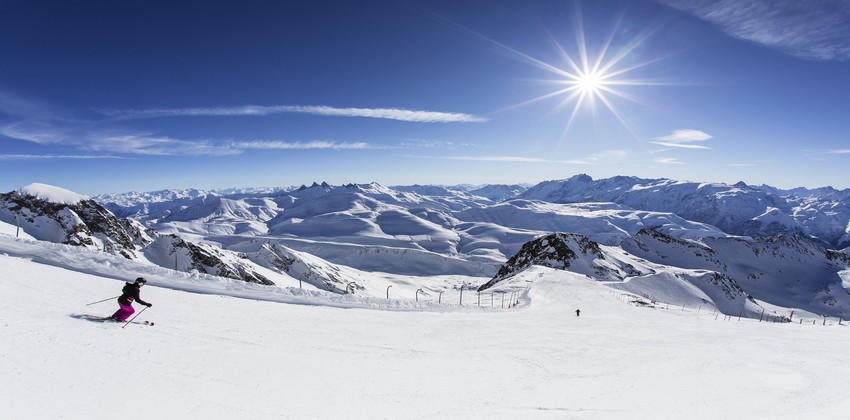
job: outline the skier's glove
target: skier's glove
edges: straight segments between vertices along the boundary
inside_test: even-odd
[[[153,305],[151,303],[147,303],[147,307],[151,307]]]

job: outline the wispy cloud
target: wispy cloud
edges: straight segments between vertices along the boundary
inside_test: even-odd
[[[63,123],[42,121],[21,121],[0,126],[0,135],[7,137],[44,145],[58,145],[75,148],[80,151],[126,155],[161,156],[220,156],[237,155],[249,150],[296,150],[319,149],[351,150],[382,149],[387,148],[363,142],[344,142],[320,140],[306,141],[261,140],[235,141],[231,139],[184,139],[144,132],[114,128],[91,131],[86,124]],[[6,160],[23,159],[49,158],[54,155],[7,155]],[[92,158],[104,158],[101,154]],[[84,158],[81,154],[75,157]]]
[[[558,161],[564,163],[580,165],[591,165],[604,164],[621,163],[630,155],[626,150],[618,149],[611,150],[607,150],[591,154],[579,159],[565,160]]]
[[[51,105],[26,97],[18,95],[5,91],[0,91],[0,114],[4,114],[10,116],[20,118],[61,118],[64,112]]]
[[[466,149],[480,147],[477,144],[465,142],[459,142],[440,140],[410,139],[406,139],[398,144],[398,148],[410,148],[414,149],[418,148],[425,149],[457,149],[461,148]]]
[[[670,157],[660,157],[655,159],[655,162],[659,164],[672,164],[683,165],[686,163],[678,160],[678,159]]]
[[[178,139],[170,137],[135,133],[137,134],[111,134],[92,136],[84,149],[95,151],[110,151],[114,153],[165,156],[220,156],[237,155],[249,150],[313,150],[320,149],[353,150],[380,149],[382,148],[363,142],[341,142],[320,140],[303,142],[299,141],[293,142],[278,140],[223,141],[211,140],[194,140]]]
[[[454,160],[473,161],[505,162],[539,163],[548,162],[556,162],[554,161],[541,158],[509,156],[444,156],[440,159]]]
[[[235,142],[230,145],[236,149],[262,149],[285,150],[331,149],[355,149],[359,150],[370,149],[381,149],[382,147],[375,146],[368,143],[360,142],[349,143],[347,142],[323,141],[297,142],[256,140],[252,141]]]
[[[80,145],[81,149],[97,152],[104,152],[139,155],[160,156],[222,156],[240,154],[242,150],[237,150],[227,145],[219,145],[212,141],[206,140],[185,140],[164,136],[160,136],[144,133],[121,133],[117,134],[96,134],[88,136],[86,142]]]
[[[690,149],[703,150],[710,149],[709,147],[700,145],[686,144],[669,142],[653,141],[651,143],[667,147]]]
[[[253,106],[222,108],[197,108],[106,111],[102,113],[118,118],[96,121],[79,119],[31,99],[0,92],[0,118],[7,117],[0,121],[0,138],[4,137],[33,143],[43,146],[59,146],[76,151],[70,153],[6,154],[4,160],[77,158],[83,160],[91,152],[91,158],[107,158],[112,155],[167,156],[225,156],[241,154],[251,150],[372,150],[417,147],[445,147],[446,143],[403,143],[393,146],[372,144],[360,141],[309,140],[295,141],[275,139],[247,139],[217,138],[187,139],[122,127],[120,119],[147,118],[184,115],[189,116],[210,116],[265,115],[288,112],[343,116],[377,118],[423,122],[483,122],[485,118],[467,114],[380,108],[376,109],[356,108],[336,108],[320,106]]]
[[[136,110],[98,110],[100,114],[125,119],[135,119],[165,117],[194,116],[263,116],[287,113],[302,113],[325,116],[354,117],[386,119],[409,122],[440,123],[446,123],[459,122],[463,123],[476,122],[486,122],[487,118],[470,114],[462,113],[415,110],[392,108],[339,108],[327,106],[301,106],[285,105],[267,106],[245,105],[246,106],[194,108],[156,108]]]
[[[60,125],[65,125],[55,121],[35,120],[24,120],[0,126],[0,135],[15,139],[22,140],[44,145],[62,143],[66,138],[67,129],[60,128]]]
[[[681,129],[673,131],[670,135],[655,138],[656,141],[652,141],[651,143],[667,147],[690,149],[699,149],[701,150],[710,149],[709,147],[691,143],[708,141],[713,137],[709,134],[699,130],[689,129]]]
[[[552,159],[536,157],[508,156],[475,156],[471,155],[449,156],[430,156],[427,158],[432,158],[448,160],[478,161],[493,162],[539,163],[571,164],[572,165],[595,165],[615,161],[620,161],[629,154],[623,150],[610,150],[589,155],[583,158],[563,160],[564,159]],[[421,158],[426,156],[417,156]]]
[[[803,151],[810,156],[827,155],[841,155],[850,154],[850,149],[829,149],[827,150],[807,150]]]
[[[106,155],[34,155],[12,154],[7,155],[0,155],[0,161],[21,160],[51,160],[74,159],[130,159],[125,157]]]
[[[850,56],[850,4],[845,0],[750,0],[746,1],[734,0],[656,0],[661,3],[686,12],[718,25],[729,35],[773,48],[794,56],[807,59],[849,61]]]

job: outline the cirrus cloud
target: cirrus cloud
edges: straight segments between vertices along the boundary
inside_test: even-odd
[[[23,160],[50,160],[73,159],[79,159],[83,160],[90,159],[130,159],[124,157],[108,155],[39,155],[17,154],[9,154],[5,155],[0,155],[0,161]]]
[[[469,122],[486,122],[487,118],[470,114],[462,113],[416,110],[393,108],[341,108],[326,106],[281,105],[269,106],[245,105],[246,106],[193,108],[155,108],[135,110],[98,110],[101,114],[122,119],[137,119],[167,117],[196,116],[263,116],[288,113],[301,113],[324,116],[355,117],[396,120],[408,122],[440,123]]]
[[[717,25],[725,31],[728,35],[779,50],[787,54],[805,59],[850,61],[850,2],[844,0],[658,0],[658,2],[693,15]]]
[[[322,149],[338,149],[336,150],[349,149],[361,150],[368,149],[379,149],[379,147],[363,142],[356,142],[352,143],[344,142],[326,141],[318,140],[306,142],[291,142],[275,140],[255,140],[253,141],[244,141],[232,143],[231,146],[237,149],[255,149],[278,150],[299,150]]]
[[[709,141],[712,137],[712,136],[700,130],[690,129],[679,129],[674,131],[669,135],[655,138],[656,141],[652,141],[651,143],[667,147],[690,149],[699,149],[704,150],[710,148],[702,145],[692,144],[690,143]]]

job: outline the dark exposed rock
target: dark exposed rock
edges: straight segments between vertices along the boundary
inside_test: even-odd
[[[600,264],[596,261],[607,260],[607,257],[598,244],[582,235],[573,233],[554,233],[539,237],[523,245],[519,252],[500,267],[495,277],[480,287],[479,291],[489,288],[501,281],[533,265],[545,266],[556,269],[567,270],[576,265],[573,271],[603,279],[620,280],[629,275],[644,274],[630,264]]]
[[[198,244],[186,241],[175,235],[167,235],[173,252],[183,252],[188,260],[189,269],[212,275],[266,285],[275,285],[272,281],[254,270],[248,265],[233,260],[234,253],[217,249],[216,247],[202,243]]]
[[[81,200],[72,204],[56,203],[15,191],[0,195],[0,218],[9,223],[19,223],[37,239],[97,249],[124,256],[129,259],[135,258],[135,247],[133,238],[127,231],[126,226],[108,210],[91,199]]]

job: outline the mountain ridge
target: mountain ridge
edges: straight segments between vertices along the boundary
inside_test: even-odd
[[[392,276],[468,276],[483,279],[503,279],[516,272],[504,272],[504,264],[523,258],[545,266],[547,258],[529,257],[528,248],[541,238],[555,233],[577,256],[560,267],[641,295],[669,295],[698,304],[712,303],[727,312],[737,311],[752,315],[763,305],[802,308],[812,313],[849,310],[850,264],[846,253],[811,233],[817,231],[815,219],[830,215],[832,224],[842,224],[846,203],[834,201],[840,192],[825,189],[806,196],[781,196],[740,182],[734,185],[703,183],[621,176],[595,181],[585,174],[565,180],[542,182],[500,202],[471,192],[483,188],[434,186],[387,187],[377,183],[333,185],[324,182],[287,189],[242,189],[237,195],[225,195],[204,190],[164,190],[159,194],[132,193],[131,199],[105,203],[101,214],[115,207],[114,223],[125,233],[124,248],[160,266],[188,272],[193,271],[271,285],[279,279],[298,280],[336,293],[382,293],[361,281],[361,272],[386,272]],[[0,214],[1,221],[13,224],[24,206],[6,204]],[[679,215],[676,211],[698,218],[708,218],[739,233],[733,234],[716,226]],[[94,245],[103,252],[115,252],[116,246]],[[45,240],[68,243],[61,234]],[[753,297],[759,301],[753,306],[746,302]]]

